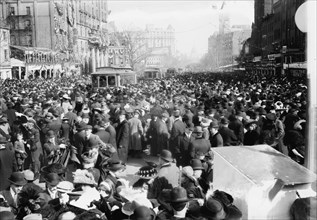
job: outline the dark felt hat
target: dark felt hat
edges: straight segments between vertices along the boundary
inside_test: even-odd
[[[212,128],[219,128],[219,126],[218,121],[212,121],[209,127]]]
[[[154,211],[149,208],[145,206],[140,206],[136,208],[133,213],[130,217],[132,220],[142,220],[153,219],[155,218],[155,214]]]
[[[46,173],[44,174],[53,173],[57,173],[58,175],[63,174],[65,174],[66,170],[66,167],[59,163],[55,163],[48,165],[41,168],[41,172]]]
[[[126,115],[127,114],[125,110],[120,110],[118,113],[118,115]]]
[[[266,118],[270,121],[275,121],[277,118],[276,114],[272,113],[268,113],[266,116]]]
[[[170,198],[169,202],[172,203],[181,203],[189,201],[191,199],[188,199],[187,195],[187,191],[182,187],[176,187],[172,189],[170,193]]]
[[[55,137],[55,134],[53,130],[49,130],[46,135],[48,137],[46,138],[51,138]]]
[[[162,150],[161,155],[160,153],[160,158],[161,158],[166,161],[171,162],[173,161],[172,153],[168,150]]]
[[[107,169],[111,171],[116,171],[120,170],[124,168],[124,164],[119,160],[115,159],[111,158],[113,159],[109,159],[108,163],[107,161],[106,169]]]
[[[223,124],[229,124],[229,120],[225,117],[223,117],[222,119],[221,117],[220,123]]]
[[[88,130],[92,130],[94,128],[90,125],[85,125],[85,128],[83,129]]]
[[[203,170],[204,169],[202,165],[201,160],[197,159],[192,159],[190,162],[190,164],[194,171],[195,170]]]
[[[87,124],[83,122],[79,122],[81,123],[77,124],[76,128],[79,132],[80,131],[84,130]]]
[[[23,173],[21,172],[13,172],[9,178],[8,177],[9,182],[15,185],[22,186],[24,186],[27,182],[25,178]]]
[[[203,133],[203,130],[201,126],[195,126],[194,131],[192,132],[200,134]]]
[[[50,173],[46,175],[45,176],[44,178],[46,182],[47,183],[51,185],[54,186],[58,185],[59,181],[60,183],[60,178],[58,174],[56,173]]]
[[[53,186],[58,186],[56,185],[60,182],[60,178],[57,173],[48,173],[50,174],[46,174],[44,178],[45,182]]]
[[[217,215],[222,218],[218,218],[220,219],[225,219],[226,215],[225,211],[224,213],[224,208],[222,204],[217,200],[211,197],[207,199],[202,207],[201,206],[200,212],[203,217],[213,217]]]

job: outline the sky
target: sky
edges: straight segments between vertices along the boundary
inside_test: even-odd
[[[231,25],[238,24],[246,24],[251,26],[254,19],[254,11],[253,0],[236,1],[230,0],[226,0],[223,9],[220,11],[223,1],[209,0],[200,1],[198,0],[147,0],[108,0],[108,7],[111,12],[108,19],[110,21],[114,21],[119,30],[126,30],[132,27],[145,29],[146,24],[152,24],[156,27],[165,28],[171,24],[175,30],[176,45],[176,49],[181,54],[186,54],[187,56],[199,59],[202,55],[206,53],[208,48],[208,37],[218,30],[218,19],[220,12],[229,15],[231,21]]]

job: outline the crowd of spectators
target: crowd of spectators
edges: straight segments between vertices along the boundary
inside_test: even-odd
[[[307,91],[306,79],[300,78],[289,79],[285,76],[264,76],[245,73],[188,73],[178,76],[153,80],[144,80],[137,84],[106,88],[93,88],[88,77],[65,77],[56,79],[8,80],[2,82],[0,100],[0,219],[47,219],[51,220],[112,219],[242,219],[242,213],[234,204],[233,196],[213,188],[213,155],[212,148],[267,144],[301,164],[305,162]],[[150,156],[159,158],[158,164],[147,160],[136,174],[138,181],[131,183],[120,175],[131,158],[146,158]],[[72,176],[66,175],[69,164],[76,169]],[[41,188],[39,183],[45,182],[45,187]]]

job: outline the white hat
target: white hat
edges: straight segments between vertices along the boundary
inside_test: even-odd
[[[74,188],[73,183],[72,183],[68,181],[61,181],[57,186],[57,191],[62,192],[66,192],[64,193],[71,192]]]
[[[41,214],[37,213],[34,213],[27,215],[22,219],[25,220],[42,220],[43,219]]]
[[[65,94],[61,97],[65,99],[70,99],[70,97],[66,94]]]
[[[25,170],[23,171],[24,177],[27,181],[33,181],[34,179],[34,172],[28,169],[29,170]]]

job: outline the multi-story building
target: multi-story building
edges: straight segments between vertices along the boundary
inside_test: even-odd
[[[145,31],[144,36],[147,47],[150,48],[154,49],[159,48],[159,49],[163,48],[167,48],[170,56],[175,54],[175,32],[174,28],[170,25],[165,29],[156,27],[153,25],[147,25]]]
[[[175,54],[175,31],[174,29],[170,24],[166,29],[155,27],[152,25],[147,25],[144,34],[144,42],[146,46],[146,50],[152,51],[151,52],[147,57],[145,63],[145,67],[164,67],[164,61],[166,60],[166,57],[174,56]]]
[[[10,53],[10,31],[8,27],[6,27],[6,25],[0,23],[0,79],[2,79],[11,78],[12,76],[11,70]]]
[[[107,0],[93,0],[89,1],[81,0],[43,0],[39,1],[35,0],[4,0],[0,2],[0,8],[2,19],[6,19],[10,25],[11,31],[11,43],[17,50],[21,50],[26,56],[32,54],[33,57],[45,56],[49,59],[25,59],[27,76],[37,74],[44,77],[49,77],[59,73],[74,71],[78,65],[82,67],[83,72],[87,73],[95,71],[95,68],[106,64],[106,24],[108,13],[107,4]],[[43,75],[41,66],[46,65],[46,71]],[[57,57],[57,59],[50,59],[50,57]]]
[[[295,20],[295,15],[296,11],[301,4],[305,2],[305,0],[260,0],[255,2],[255,22],[253,26],[251,42],[252,42],[250,53],[257,57],[261,57],[262,62],[259,65],[259,69],[263,70],[266,72],[280,72],[287,68],[284,65],[296,62],[304,62],[305,58],[306,36],[296,27]]]
[[[247,29],[247,26],[243,29],[238,30],[236,26],[235,31],[228,32],[223,34],[218,34],[216,33],[211,36],[208,40],[208,53],[215,57],[212,62],[213,62],[214,69],[218,69],[217,68],[235,64],[235,59],[239,56],[242,49],[243,43],[246,40],[251,36],[251,29]]]

